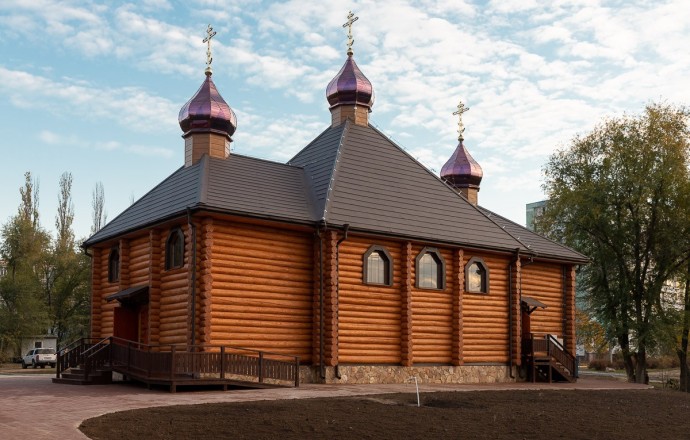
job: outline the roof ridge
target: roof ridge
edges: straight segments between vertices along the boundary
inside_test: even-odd
[[[126,213],[138,206],[145,198],[156,191],[160,187],[177,175],[180,172],[199,165],[195,164],[189,167],[181,166],[176,170],[160,182],[125,209],[112,219],[98,231],[97,231],[81,244],[84,246],[88,246],[91,241],[96,237],[100,235],[106,235],[109,226],[114,223]]]
[[[207,203],[209,180],[210,156],[203,154],[199,162],[201,169],[198,178],[199,178],[198,187],[199,192],[198,197],[198,203],[203,204]]]
[[[325,195],[324,209],[322,215],[322,220],[326,221],[331,203],[331,197],[335,183],[336,176],[340,161],[340,158],[345,141],[346,135],[349,131],[351,123],[349,118],[344,122],[344,126],[340,136],[340,140],[338,146],[337,151],[334,157],[334,162],[331,168],[331,174],[328,185],[328,188]]]
[[[527,250],[530,250],[526,245],[511,234],[487,215],[481,211],[478,206],[468,201],[465,197],[460,194],[445,181],[433,172],[410,154],[403,148],[375,127],[370,125],[368,126],[374,130],[411,159],[429,174],[440,182],[444,184],[445,187],[459,198],[465,202],[483,216],[489,220],[497,227]]]
[[[212,158],[215,160],[220,160],[218,161],[227,160],[231,160],[231,156],[235,156],[258,161],[270,163],[276,165],[295,168],[304,168],[299,165],[293,165],[289,163],[281,162],[269,159],[252,156],[244,154],[236,153],[232,152],[229,158],[224,159],[220,158]]]
[[[294,161],[294,160],[310,147],[310,146],[316,142],[328,132],[333,128],[333,127],[329,125],[326,129],[325,129],[317,136],[304,147],[299,150],[292,158],[285,163],[286,165],[295,166],[290,163]]]
[[[518,223],[492,211],[486,208],[482,207],[481,209],[487,211],[493,215],[502,219],[516,226],[521,228],[530,233],[548,241],[568,251],[577,253],[584,258],[588,259],[590,258],[580,252],[565,245],[557,241],[545,236]],[[535,254],[539,255],[536,251]]]
[[[508,235],[512,238],[526,250],[535,254],[537,253],[533,251],[528,244],[524,243],[519,237],[516,237],[511,233],[503,226],[499,225],[491,216],[498,216],[490,210],[489,213],[493,215],[488,215],[482,211],[479,207],[475,206],[480,213],[502,230]],[[500,215],[499,217],[503,218]]]

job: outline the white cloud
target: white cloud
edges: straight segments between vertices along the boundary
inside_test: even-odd
[[[26,109],[42,108],[64,116],[70,114],[88,119],[105,118],[128,128],[143,131],[159,131],[174,130],[178,110],[177,106],[167,99],[152,95],[141,89],[134,87],[108,88],[99,88],[93,85],[86,85],[65,79],[58,81],[26,72],[8,69],[0,65],[0,94],[6,96],[15,106]]]
[[[47,145],[72,148],[88,149],[102,151],[113,151],[120,150],[130,152],[140,156],[153,157],[170,158],[174,157],[175,152],[167,148],[136,144],[126,145],[118,141],[103,141],[99,140],[93,141],[84,139],[72,134],[66,135],[48,130],[41,130],[36,138]]]

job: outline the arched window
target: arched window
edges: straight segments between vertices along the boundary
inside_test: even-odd
[[[111,283],[118,282],[120,277],[120,256],[118,248],[114,247],[110,251],[108,263],[108,281]]]
[[[489,272],[488,267],[481,258],[476,257],[472,257],[465,266],[465,291],[473,293],[489,293]]]
[[[445,289],[445,262],[439,251],[435,248],[425,247],[421,251],[416,258],[416,287],[420,288],[435,289]]]
[[[174,269],[182,267],[184,264],[184,235],[181,229],[178,228],[171,231],[166,242],[166,259],[165,266],[166,270]]]
[[[363,282],[366,284],[376,284],[389,286],[392,285],[392,258],[386,249],[382,246],[372,245],[363,256]]]

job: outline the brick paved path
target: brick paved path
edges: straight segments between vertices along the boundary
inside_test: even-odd
[[[392,385],[303,385],[299,388],[256,390],[246,390],[189,392],[182,390],[176,394],[124,384],[80,386],[53,384],[50,376],[0,375],[0,438],[5,439],[29,438],[34,439],[87,439],[77,428],[83,420],[107,413],[130,409],[156,406],[207,403],[345,396],[405,392],[414,392],[414,384]],[[523,383],[480,385],[460,385],[420,384],[420,392],[439,391],[469,391],[525,389],[648,389],[649,387],[620,381],[582,378],[575,384],[541,384]]]

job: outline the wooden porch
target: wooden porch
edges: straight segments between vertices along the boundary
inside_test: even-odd
[[[85,338],[76,341],[58,352],[56,377],[52,382],[59,383],[80,384],[111,383],[113,371],[121,374],[128,379],[143,383],[150,387],[154,385],[166,386],[174,393],[179,386],[218,386],[225,390],[232,386],[259,388],[299,386],[299,358],[295,356],[234,347],[211,345],[182,346],[172,345],[149,345],[114,337],[101,339]]]
[[[548,381],[549,383],[562,381],[575,382],[578,377],[578,360],[552,335],[536,335],[532,333],[528,339],[523,340],[523,348],[524,364],[527,368],[528,375],[528,379],[533,382],[540,381]]]

